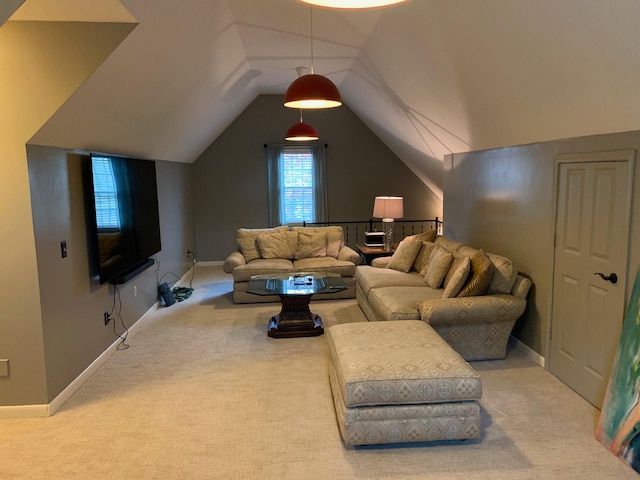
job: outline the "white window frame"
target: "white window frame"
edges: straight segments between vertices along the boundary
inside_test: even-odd
[[[118,192],[113,169],[110,158],[106,157],[92,156],[92,169],[94,192],[96,220],[97,228],[102,231],[109,230],[118,231],[121,227],[121,223],[118,206]]]
[[[289,224],[298,224],[303,222],[322,222],[326,221],[327,202],[326,198],[325,145],[299,145],[279,144],[267,146],[268,170],[269,214],[269,226],[275,226]],[[310,154],[312,159],[312,175],[304,179],[294,177],[293,184],[289,183],[285,175],[289,159],[298,155],[303,157]],[[312,188],[313,196],[307,205],[297,206],[299,210],[305,210],[304,215],[287,215],[287,211],[292,211],[283,207],[286,201],[287,194],[297,188]]]

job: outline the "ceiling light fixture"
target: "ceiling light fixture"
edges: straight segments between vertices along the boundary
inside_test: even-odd
[[[319,109],[332,108],[340,106],[342,102],[339,90],[333,82],[326,77],[314,73],[313,66],[314,55],[313,48],[313,20],[312,15],[313,9],[310,8],[311,69],[311,73],[300,76],[290,85],[285,94],[284,107],[306,109]]]
[[[405,2],[408,0],[299,0],[305,3],[322,7],[344,9],[362,9],[380,7],[389,6]]]
[[[285,140],[290,141],[314,141],[319,139],[318,134],[313,126],[307,123],[303,122],[302,117],[302,110],[300,113],[300,121],[289,128],[285,136]]]

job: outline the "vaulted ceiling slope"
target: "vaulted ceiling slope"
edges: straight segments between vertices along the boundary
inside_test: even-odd
[[[339,86],[346,104],[435,192],[441,192],[442,160],[446,153],[489,148],[591,134],[640,129],[640,3],[636,0],[482,0],[410,0],[407,4],[366,11],[313,10],[314,71],[328,76]],[[310,66],[310,7],[294,0],[119,0],[139,25],[105,62],[34,136],[33,143],[119,153],[180,162],[193,162],[258,94],[282,94],[296,76],[295,67]],[[22,8],[40,2],[44,0],[26,0]]]

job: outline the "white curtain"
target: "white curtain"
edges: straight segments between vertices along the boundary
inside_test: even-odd
[[[283,155],[286,149],[296,150],[302,147],[311,150],[313,156],[314,174],[314,205],[315,209],[313,222],[327,222],[327,216],[326,165],[326,145],[322,144],[306,145],[276,144],[267,145],[267,155],[268,169],[267,173],[268,189],[268,219],[270,227],[275,227],[284,223],[281,213],[281,189],[283,181],[282,176],[283,171],[282,164]]]

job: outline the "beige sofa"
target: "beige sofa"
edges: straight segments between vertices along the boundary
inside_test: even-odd
[[[467,361],[504,358],[509,338],[515,323],[525,310],[527,294],[531,286],[531,280],[518,274],[516,266],[508,258],[478,250],[440,235],[434,231],[405,238],[392,257],[380,258],[373,261],[371,266],[358,266],[356,274],[356,299],[369,321],[392,320],[421,320],[429,324]]]
[[[341,274],[348,289],[329,295],[318,295],[318,299],[355,298],[355,280],[356,266],[362,263],[361,257],[352,249],[344,244],[343,230],[341,226],[314,227],[292,227],[282,226],[273,228],[259,229],[248,229],[242,228],[237,230],[236,239],[238,250],[230,254],[224,262],[224,271],[233,275],[233,299],[235,303],[278,302],[278,296],[258,296],[246,292],[249,279],[254,275],[267,274],[309,272],[327,272]]]

